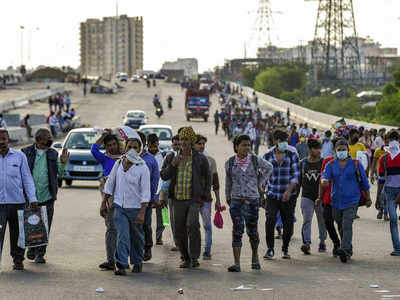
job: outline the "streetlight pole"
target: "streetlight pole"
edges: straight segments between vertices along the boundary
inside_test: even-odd
[[[21,46],[20,52],[21,54],[21,67],[23,64],[23,34],[24,26],[20,26],[21,32],[20,40]]]

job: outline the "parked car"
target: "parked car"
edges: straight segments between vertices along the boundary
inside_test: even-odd
[[[136,83],[140,81],[140,77],[138,75],[134,75],[131,77],[131,81],[134,83]]]
[[[53,147],[60,151],[64,148],[68,149],[70,156],[66,166],[64,176],[59,179],[58,184],[61,188],[63,179],[67,185],[71,187],[73,180],[96,181],[103,177],[103,168],[95,159],[91,153],[91,147],[96,141],[99,138],[100,134],[98,130],[91,128],[80,128],[71,130],[66,137],[63,143],[55,143]]]
[[[132,110],[127,112],[123,120],[123,125],[128,126],[134,129],[138,129],[141,125],[143,125],[147,124],[146,112],[139,110]]]
[[[172,127],[168,125],[163,125],[155,124],[153,125],[144,125],[140,126],[139,131],[143,132],[147,137],[150,134],[157,134],[157,135],[159,139],[159,147],[161,151],[168,151],[172,150],[172,140],[173,134]]]

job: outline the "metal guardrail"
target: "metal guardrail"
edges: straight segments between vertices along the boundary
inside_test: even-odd
[[[13,100],[2,103],[0,103],[0,112],[3,112],[22,107],[29,104],[30,102],[34,102],[42,100],[54,95],[58,93],[63,93],[65,90],[64,86],[42,91],[32,95],[23,97],[20,97]]]
[[[311,110],[298,105],[296,105],[286,101],[272,97],[262,93],[256,92],[258,99],[259,104],[263,104],[275,111],[286,112],[289,107],[291,117],[308,123],[314,127],[325,129],[331,129],[333,124],[342,117],[327,114]],[[364,126],[366,128],[373,128],[375,129],[386,128],[387,130],[398,129],[394,127],[380,124],[369,123],[357,120],[349,119],[344,118],[347,124],[358,125]],[[243,93],[251,99],[254,89],[247,87],[243,87]],[[239,86],[234,83],[230,83],[236,86]]]

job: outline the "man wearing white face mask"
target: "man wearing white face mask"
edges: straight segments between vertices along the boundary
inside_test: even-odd
[[[389,153],[382,156],[379,163],[379,183],[378,187],[376,207],[379,208],[379,201],[381,193],[384,192],[386,197],[389,215],[391,235],[394,251],[390,254],[393,256],[400,256],[400,246],[397,215],[396,210],[397,205],[400,203],[400,146],[399,142],[400,136],[397,131],[388,132],[389,146],[384,149]]]
[[[349,155],[349,146],[346,140],[342,139],[337,142],[335,147],[336,153],[336,158],[327,164],[322,175],[321,185],[319,199],[322,199],[326,189],[328,188],[330,180],[332,182],[331,201],[333,217],[338,226],[341,239],[341,247],[336,251],[342,262],[346,263],[353,253],[352,244],[353,227],[353,222],[356,216],[359,202],[361,197],[360,187],[366,194],[366,206],[370,207],[372,203],[370,198],[369,185],[364,169],[360,163],[354,161]]]
[[[263,158],[268,161],[273,165],[273,169],[272,174],[267,184],[266,223],[266,238],[268,249],[264,257],[266,259],[272,259],[274,256],[274,230],[277,219],[277,213],[280,212],[283,224],[283,233],[282,258],[286,259],[290,259],[288,249],[291,238],[293,234],[295,205],[298,194],[297,184],[298,186],[300,172],[298,155],[288,149],[288,134],[284,131],[280,130],[276,130],[273,135],[275,147],[265,154]]]

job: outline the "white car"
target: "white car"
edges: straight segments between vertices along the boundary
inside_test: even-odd
[[[162,125],[157,124],[153,125],[144,125],[140,126],[139,130],[147,136],[150,134],[157,134],[157,135],[159,139],[159,147],[161,151],[168,151],[172,150],[172,140],[173,134],[172,127],[168,125]]]
[[[146,114],[144,111],[138,110],[131,110],[126,113],[126,114],[123,121],[123,125],[128,126],[134,129],[138,129],[141,125],[143,125],[147,124],[147,119]]]

